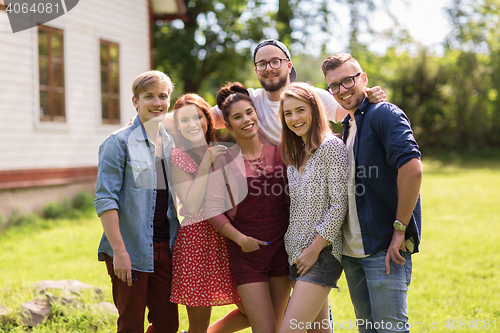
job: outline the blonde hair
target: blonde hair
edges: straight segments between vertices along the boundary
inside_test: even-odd
[[[166,91],[169,97],[170,97],[174,87],[173,83],[167,75],[160,71],[155,70],[151,70],[143,73],[137,76],[133,82],[132,87],[133,94],[137,100],[139,98],[140,94],[155,85],[159,85],[163,87]]]

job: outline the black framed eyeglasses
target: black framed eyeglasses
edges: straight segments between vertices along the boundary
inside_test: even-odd
[[[257,62],[255,63],[255,67],[257,71],[265,71],[267,68],[268,64],[273,69],[278,69],[281,67],[282,63],[282,61],[288,61],[288,59],[286,58],[282,58],[280,59],[273,59],[269,61],[263,61]]]
[[[361,72],[358,73],[352,76],[348,77],[344,79],[339,83],[333,83],[327,87],[327,90],[333,95],[337,95],[340,91],[340,85],[342,85],[345,89],[349,89],[353,87],[355,84],[355,78],[363,73]]]

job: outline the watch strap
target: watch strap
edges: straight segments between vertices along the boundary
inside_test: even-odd
[[[396,219],[393,224],[395,229],[397,230],[404,231],[407,229],[408,225],[406,225],[400,221],[401,220]]]

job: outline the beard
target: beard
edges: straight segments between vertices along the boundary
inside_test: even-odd
[[[268,83],[265,81],[265,77],[258,77],[260,83],[263,89],[267,91],[272,92],[278,91],[287,85],[287,79],[289,74],[285,71],[285,75],[277,77],[279,78],[279,79],[277,83]]]
[[[362,103],[365,97],[366,96],[363,95],[355,97],[353,101],[346,103],[339,99],[338,102],[343,108],[349,111],[356,110]]]

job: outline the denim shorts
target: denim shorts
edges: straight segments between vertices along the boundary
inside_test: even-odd
[[[303,275],[298,274],[296,264],[289,266],[290,276],[288,277],[292,280],[299,280],[313,283],[332,288],[337,288],[337,282],[341,275],[343,270],[343,268],[339,261],[331,254],[332,246],[330,245],[321,250],[317,260],[311,268]]]

